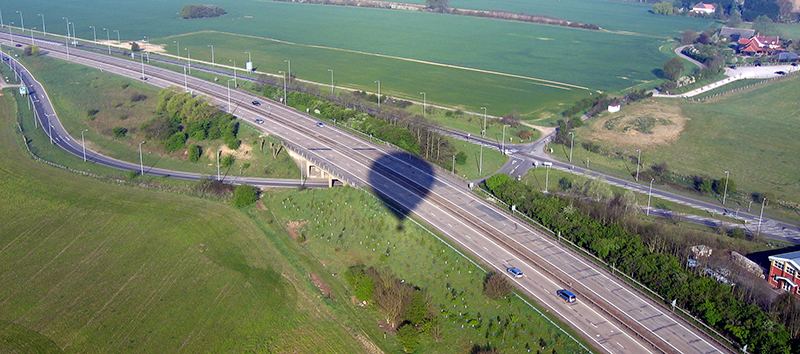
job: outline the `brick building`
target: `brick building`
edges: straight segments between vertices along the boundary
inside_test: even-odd
[[[793,252],[769,256],[768,258],[770,262],[769,274],[766,280],[772,285],[792,293],[796,295],[800,295],[798,291],[798,283],[800,283],[800,251]]]

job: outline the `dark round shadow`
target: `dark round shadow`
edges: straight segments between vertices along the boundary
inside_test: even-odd
[[[433,173],[433,168],[431,164],[415,155],[407,153],[393,153],[382,156],[372,165],[369,174],[369,181],[378,196],[388,209],[399,221],[398,229],[402,229],[402,224],[407,216],[429,193],[434,180]]]

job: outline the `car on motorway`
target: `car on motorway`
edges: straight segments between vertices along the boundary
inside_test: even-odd
[[[315,124],[319,127],[324,127],[324,123],[320,122],[318,122]]]
[[[262,124],[264,123],[264,120],[260,118],[256,118],[254,121],[255,123]]]
[[[515,278],[519,278],[523,277],[523,272],[520,270],[516,268],[508,268],[507,271]]]
[[[576,296],[572,293],[569,291],[565,289],[561,289],[557,291],[557,295],[564,299],[567,303],[572,303],[576,301]]]
[[[775,74],[782,75],[786,75],[786,72],[782,71],[776,71]]]
[[[259,101],[255,100],[254,101],[253,99],[252,104],[256,106],[260,106],[262,104]]]
[[[734,69],[738,68],[734,65],[729,66],[730,69]]]
[[[794,67],[798,66],[798,63],[797,62],[793,62],[792,64],[791,62],[791,66],[796,66]]]
[[[16,47],[22,47],[22,44],[16,44]]]
[[[5,56],[1,59],[4,61],[9,61],[10,59],[10,58]]]

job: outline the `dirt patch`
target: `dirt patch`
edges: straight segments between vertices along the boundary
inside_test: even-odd
[[[300,230],[300,229],[308,223],[308,221],[293,221],[289,222],[286,228],[287,232],[289,233],[292,238],[296,240],[301,235]]]
[[[219,148],[222,151],[223,155],[233,155],[236,160],[247,160],[252,158],[252,153],[253,147],[247,144],[242,143],[239,148],[235,150],[231,149],[224,145]]]
[[[355,333],[355,337],[365,348],[369,354],[382,354],[384,353],[378,346],[365,336],[359,333]]]
[[[603,146],[615,146],[619,147],[632,146],[643,149],[669,145],[678,139],[685,126],[686,121],[690,118],[683,116],[680,107],[673,105],[668,105],[655,102],[651,102],[624,107],[620,112],[604,114],[589,127],[587,132],[591,140],[600,142]]]
[[[263,203],[260,199],[256,202],[257,209],[260,210],[265,211],[269,209],[263,204]]]
[[[309,275],[313,284],[322,292],[323,296],[330,298],[332,298],[332,293],[330,287],[322,281],[321,277],[317,274],[313,273],[310,273]]]

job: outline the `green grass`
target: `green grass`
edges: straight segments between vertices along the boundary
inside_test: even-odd
[[[31,350],[38,352],[117,352],[156,353],[186,351],[240,352],[260,347],[270,350],[298,352],[356,352],[364,349],[351,335],[351,330],[333,317],[322,300],[312,295],[304,283],[305,273],[290,265],[271,243],[276,231],[262,228],[245,214],[223,204],[200,199],[107,184],[35,162],[28,158],[16,136],[15,106],[8,89],[0,99],[0,115],[3,127],[0,142],[5,152],[0,158],[0,201],[4,207],[0,217],[0,324],[0,337],[13,339],[0,342],[0,352]]]
[[[764,81],[763,79],[745,79],[741,80],[738,80],[725,85],[702,93],[693,97],[695,99],[705,99],[710,97],[716,94],[724,93],[730,91],[738,89],[751,85],[760,83]]]
[[[800,131],[800,123],[798,123],[800,79],[792,77],[726,95],[707,103],[694,103],[681,100],[656,99],[659,104],[680,107],[683,115],[689,118],[679,139],[671,144],[654,148],[644,148],[642,156],[642,169],[648,169],[656,163],[666,162],[671,170],[681,174],[705,176],[718,179],[725,177],[724,171],[730,171],[730,178],[737,182],[739,190],[727,199],[730,205],[740,208],[747,208],[753,192],[773,192],[779,200],[781,207],[767,205],[766,212],[796,220],[800,219],[800,194],[797,187],[800,182],[795,173],[798,169],[797,160],[791,157],[800,154],[800,146],[789,143]],[[579,146],[587,134],[587,127],[577,129],[574,156],[575,161],[584,161],[589,158],[592,166],[627,175],[635,174],[636,164],[626,157],[635,156],[637,147],[620,141],[599,143],[603,149],[614,154],[619,153],[627,159],[591,153]],[[556,154],[564,157],[569,155],[569,148],[556,148]]]
[[[154,116],[158,90],[150,85],[86,67],[47,57],[27,57],[23,62],[45,87],[59,115],[59,119],[73,138],[79,141],[82,130],[89,129],[85,134],[87,149],[128,162],[138,162],[138,143],[147,139],[137,132],[140,126]],[[228,175],[282,178],[293,178],[299,174],[297,167],[286,153],[282,152],[277,159],[272,158],[270,149],[260,150],[260,133],[243,123],[240,127],[240,138],[244,144],[235,152],[236,162],[228,171],[221,171]],[[211,141],[197,141],[190,139],[186,144],[196,143],[204,148],[204,156],[196,163],[190,162],[185,154],[186,148],[169,155],[158,142],[149,141],[142,146],[144,163],[151,167],[212,175],[216,174],[216,151],[223,147],[222,139]],[[123,138],[114,138],[112,131],[114,127],[126,127],[129,133]],[[135,102],[131,100],[131,95],[136,93],[145,95],[147,99]],[[99,111],[93,117],[88,114],[89,109]],[[244,164],[249,164],[249,168],[244,168]],[[224,154],[232,153],[226,150]]]
[[[511,11],[542,12],[579,21],[597,23],[612,31],[593,31],[472,17],[348,7],[253,1],[224,0],[216,4],[228,10],[228,15],[213,19],[180,20],[175,13],[184,4],[176,0],[139,2],[135,4],[99,2],[87,4],[79,11],[59,2],[49,1],[45,15],[51,19],[66,15],[75,23],[118,28],[124,41],[146,37],[175,54],[178,49],[173,40],[190,50],[193,58],[210,60],[209,44],[214,45],[217,63],[228,63],[231,58],[241,67],[247,58],[245,51],[251,52],[258,70],[275,73],[286,68],[283,59],[293,60],[292,70],[300,78],[325,83],[330,80],[328,68],[334,68],[338,85],[374,91],[374,80],[381,80],[387,93],[400,97],[419,99],[418,92],[428,91],[430,102],[477,111],[486,105],[501,116],[515,108],[528,119],[560,111],[559,104],[573,102],[585,96],[585,90],[568,91],[537,85],[531,80],[432,65],[421,62],[379,57],[375,54],[556,81],[612,92],[654,79],[652,71],[669,58],[656,49],[665,38],[673,37],[686,28],[701,30],[716,22],[675,16],[657,16],[649,13],[650,5],[581,0],[555,3],[503,3]],[[85,25],[76,27],[79,37],[92,39],[93,33]],[[221,31],[231,35],[190,35],[203,30]],[[30,4],[20,4],[22,13],[42,12]],[[497,7],[495,3],[483,1],[475,5]],[[463,41],[463,34],[469,34],[471,40]],[[625,60],[619,60],[619,53],[626,53]]]

